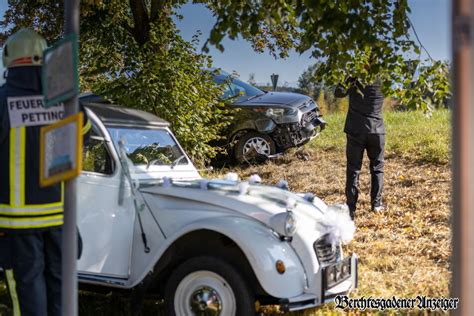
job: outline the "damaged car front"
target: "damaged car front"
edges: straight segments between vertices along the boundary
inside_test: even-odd
[[[234,158],[239,162],[246,161],[253,152],[267,157],[284,151],[289,148],[303,145],[316,136],[324,129],[326,123],[322,118],[319,107],[313,99],[308,96],[296,93],[268,91],[263,91],[224,72],[213,72],[213,82],[223,86],[223,100],[227,103],[238,109],[233,123],[226,133],[227,140],[230,145]]]

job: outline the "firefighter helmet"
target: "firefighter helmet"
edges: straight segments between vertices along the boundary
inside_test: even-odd
[[[47,47],[46,40],[41,35],[30,29],[23,28],[9,37],[6,41],[3,48],[3,64],[5,68],[25,66],[42,66],[43,52]]]

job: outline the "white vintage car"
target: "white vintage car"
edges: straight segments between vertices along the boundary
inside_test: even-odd
[[[88,103],[86,110],[93,124],[91,139],[84,147],[84,171],[79,178],[78,193],[79,198],[78,223],[83,241],[83,252],[77,266],[81,285],[96,288],[107,287],[144,296],[149,295],[164,297],[168,315],[255,315],[256,305],[277,304],[284,311],[302,310],[330,302],[337,294],[346,294],[357,285],[357,255],[343,256],[341,242],[353,226],[346,208],[339,206],[328,206],[316,197],[295,194],[281,188],[263,185],[256,181],[210,180],[202,178],[171,132],[167,122],[149,113],[111,105]]]

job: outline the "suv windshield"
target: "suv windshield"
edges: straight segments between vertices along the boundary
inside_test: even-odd
[[[222,99],[226,99],[237,96],[251,97],[264,94],[265,92],[242,81],[237,79],[231,79],[229,75],[219,75],[213,76],[214,82],[221,85],[224,85],[224,89]]]
[[[176,165],[189,164],[183,153],[170,133],[165,130],[159,129],[112,127],[107,127],[116,148],[119,149],[119,141],[122,140],[126,154],[134,165]]]

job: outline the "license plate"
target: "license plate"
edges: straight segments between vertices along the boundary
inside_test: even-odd
[[[322,268],[323,276],[323,289],[326,290],[350,278],[351,274],[352,257],[346,257],[341,261],[331,265]]]

